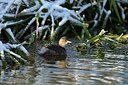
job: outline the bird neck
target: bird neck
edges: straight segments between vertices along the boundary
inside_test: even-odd
[[[65,47],[65,43],[63,43],[59,42],[59,46],[63,47],[64,49]]]

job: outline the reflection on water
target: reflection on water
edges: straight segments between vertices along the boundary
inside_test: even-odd
[[[35,74],[35,73],[33,68],[28,66],[21,66],[19,70],[10,70],[12,69],[8,70],[6,69],[5,71],[1,71],[0,83],[2,83],[0,85],[2,84],[3,85],[25,85],[32,84],[34,81],[35,76],[34,78]]]
[[[127,67],[128,62],[126,61],[110,60],[92,59],[77,59],[73,61],[75,62],[68,62],[70,63],[68,67],[65,69],[60,69],[55,66],[49,68],[49,65],[47,68],[47,65],[42,68],[43,67],[38,67],[39,71],[39,75],[37,75],[35,79],[36,79],[35,85],[40,85],[41,83],[50,84],[63,84],[68,85],[66,84],[73,85],[77,84],[80,85],[90,85],[90,84],[94,85],[109,84],[113,85],[114,84],[128,84],[128,65]]]
[[[123,60],[111,59],[103,59],[105,60],[99,59],[89,59],[81,57],[71,57],[67,60],[68,62],[68,64],[67,68],[59,68],[59,65],[57,64],[49,64],[41,63],[37,61],[36,64],[36,66],[21,66],[19,70],[12,70],[10,73],[9,71],[7,72],[2,71],[1,74],[1,78],[0,80],[1,84],[8,85],[47,85],[86,85],[127,85],[128,83],[128,61]]]

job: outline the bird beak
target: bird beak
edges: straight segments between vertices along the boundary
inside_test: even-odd
[[[70,41],[65,42],[68,44],[69,44],[73,43]]]

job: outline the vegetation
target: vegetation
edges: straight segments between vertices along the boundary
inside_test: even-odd
[[[66,35],[70,37],[74,36],[81,40],[84,40],[85,44],[84,47],[88,47],[93,44],[93,45],[97,45],[98,42],[102,46],[104,46],[109,45],[111,49],[112,48],[116,46],[117,44],[121,42],[126,43],[128,38],[128,2],[127,0],[73,0],[4,0],[0,0],[0,60],[3,64],[1,65],[4,67],[8,64],[8,60],[11,60],[17,64],[27,63],[27,60],[30,60],[30,55],[29,53],[24,46],[26,44],[28,45],[33,43],[34,42],[38,39],[42,40],[47,39],[55,39],[60,37],[61,36]]]

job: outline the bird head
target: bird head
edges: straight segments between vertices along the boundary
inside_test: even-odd
[[[67,40],[67,37],[61,37],[59,41],[59,45],[62,47],[65,47],[66,44],[73,43],[71,41]]]

